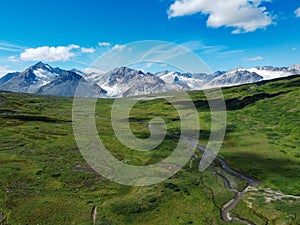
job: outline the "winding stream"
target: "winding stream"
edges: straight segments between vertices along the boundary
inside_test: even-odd
[[[235,197],[225,204],[223,206],[221,210],[221,216],[224,222],[230,223],[233,222],[238,222],[243,223],[249,225],[256,225],[249,221],[238,217],[231,217],[230,212],[230,211],[234,209],[239,202],[247,192],[250,186],[259,183],[258,181],[248,177],[245,175],[239,172],[234,170],[229,167],[226,161],[217,156],[215,156],[215,161],[217,161],[221,164],[221,168],[227,172],[243,180],[247,183],[243,190],[241,192],[238,190],[232,187],[230,180],[221,174],[217,172],[211,172],[215,175],[223,179],[226,188],[233,192]],[[209,150],[201,146],[197,143],[196,144],[196,148],[202,152],[204,156],[204,154],[209,155],[213,155],[213,153]],[[190,143],[193,142],[189,139],[190,138],[185,136],[181,136],[186,142]],[[148,127],[154,129],[149,124],[139,121],[135,121],[143,124],[147,124]],[[172,134],[171,136],[179,138],[181,138],[177,135]],[[194,158],[196,158],[194,154],[190,155]]]
[[[225,204],[223,206],[221,210],[221,216],[223,221],[229,223],[234,222],[238,222],[243,223],[249,225],[256,225],[249,221],[238,217],[231,217],[230,211],[234,209],[239,202],[247,192],[250,186],[259,183],[259,181],[252,179],[241,173],[235,170],[231,169],[228,165],[226,161],[217,156],[216,156],[214,161],[218,161],[221,165],[223,170],[243,180],[247,183],[243,190],[240,191],[232,187],[230,180],[221,174],[217,172],[211,172],[215,175],[221,178],[224,182],[226,188],[234,193],[234,198]],[[199,151],[200,150],[203,154],[208,154],[212,155],[213,153],[209,150],[201,146],[197,143],[193,143]],[[135,120],[130,120],[146,126],[150,129],[157,129],[146,122]],[[97,207],[94,207],[92,215],[94,224],[97,216]],[[190,137],[182,137],[185,141],[191,143]],[[180,138],[180,135],[171,134],[167,134],[173,137]],[[191,153],[192,158],[196,158],[195,157],[194,153]],[[96,117],[101,119],[105,119],[107,118]]]
[[[235,197],[225,204],[223,206],[221,210],[221,216],[224,222],[230,223],[231,222],[238,222],[243,223],[249,225],[256,225],[249,221],[236,217],[232,218],[230,214],[230,211],[234,209],[238,203],[243,197],[247,192],[250,186],[258,183],[258,181],[248,177],[241,173],[232,169],[228,166],[227,162],[220,158],[220,157],[216,156],[215,161],[217,161],[221,164],[222,168],[222,169],[235,176],[247,182],[246,186],[241,192],[238,190],[232,187],[230,180],[221,174],[217,172],[211,172],[215,175],[223,179],[226,188],[233,192]],[[204,148],[198,144],[197,145],[197,149],[201,151],[204,154],[213,154],[212,152]],[[184,137],[187,138],[189,137]]]

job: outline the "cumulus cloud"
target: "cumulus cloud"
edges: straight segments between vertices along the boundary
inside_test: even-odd
[[[111,44],[108,42],[100,42],[97,44],[101,47],[109,47]]]
[[[300,6],[299,8],[295,10],[296,17],[300,17]]]
[[[121,51],[125,49],[126,47],[126,45],[121,45],[117,44],[111,49],[113,50],[117,50]]]
[[[35,48],[29,48],[20,54],[20,59],[24,61],[43,61],[48,62],[63,61],[67,61],[71,58],[75,56],[75,54],[72,50],[81,48],[77,45],[70,45],[68,46],[64,46],[52,47],[46,46]]]
[[[235,28],[232,33],[252,32],[256,30],[265,28],[273,23],[273,19],[269,12],[266,11],[266,7],[260,6],[262,2],[266,2],[266,0],[176,0],[170,7],[168,11],[169,18],[177,17],[199,13],[203,14],[208,15],[207,24],[208,27],[218,28],[223,26],[227,27],[231,27]]]
[[[83,53],[94,53],[96,50],[93,48],[88,48],[82,47],[81,50]]]

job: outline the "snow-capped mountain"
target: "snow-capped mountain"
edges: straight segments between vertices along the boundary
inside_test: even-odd
[[[54,70],[50,65],[40,62],[26,69],[24,72],[20,73],[16,73],[11,76],[9,74],[4,77],[8,80],[5,83],[1,85],[0,89],[6,91],[19,92],[32,93],[36,93],[37,90],[43,86],[50,82],[57,77],[64,71],[56,67]]]
[[[40,62],[28,68],[21,73],[17,72],[8,74],[1,78],[0,90],[5,91],[32,93],[44,95],[67,96],[74,96],[77,87],[80,81],[82,89],[86,89],[82,93],[86,96],[91,96],[104,95],[108,93],[96,84],[90,83],[84,79],[80,74],[79,76],[79,71],[76,72],[68,71],[58,68],[52,68],[50,65]]]
[[[300,71],[300,64],[297,64],[293,65],[287,68],[290,70],[293,70]]]
[[[122,68],[117,68],[113,70],[110,72],[101,74],[95,73],[91,73],[84,76],[86,80],[95,83],[99,85],[109,93],[106,94],[110,97],[122,97],[123,93],[127,91],[134,83],[139,77],[144,75],[143,71],[139,71],[125,67],[120,67]]]
[[[167,83],[158,76],[150,73],[145,73],[140,70],[136,70],[125,67],[121,67],[115,69],[110,72],[102,74],[98,74],[94,73],[86,75],[85,78],[91,82],[95,82],[96,83],[108,92],[106,96],[113,97],[122,97],[139,95],[146,94],[151,94],[172,91],[177,91],[183,88],[182,86],[169,83]]]
[[[73,96],[79,83],[82,95],[92,97],[96,96],[107,97],[121,97],[141,95],[184,90],[198,90],[219,87],[225,87],[257,82],[263,80],[267,80],[300,74],[300,64],[288,67],[256,67],[248,69],[240,68],[230,71],[218,71],[212,74],[194,73],[184,73],[168,71],[164,71],[154,74],[132,69],[127,67],[120,67],[106,73],[84,73],[75,69],[68,71],[58,68],[53,68],[47,64],[40,62],[22,72],[10,73],[0,79],[0,90],[16,92],[34,93],[45,95],[68,96]]]
[[[125,67],[121,67],[113,70],[107,73],[100,74],[94,73],[89,73],[84,76],[88,81],[96,83],[108,92],[107,96],[112,97],[121,97],[137,95],[148,94],[160,93],[164,92],[184,90],[200,90],[206,83],[222,73],[220,73],[209,75],[201,73],[194,73],[196,74],[167,71],[159,72],[155,74],[149,73],[145,73],[140,70],[136,70]]]
[[[248,69],[247,71],[256,73],[264,78],[262,79],[265,80],[269,80],[277,78],[285,77],[299,74],[300,68],[299,64],[297,69],[297,67],[294,68],[290,67],[274,67],[270,66],[262,67],[257,67]]]
[[[99,95],[105,95],[107,92],[100,87],[96,84],[90,83],[84,79],[78,74],[74,72],[70,71],[65,71],[59,76],[55,79],[49,83],[40,88],[36,93],[37,94],[46,95],[63,96],[70,97],[74,96],[76,91],[78,87],[81,88],[80,93],[83,97],[95,97]],[[80,86],[78,86],[79,84],[80,82]]]
[[[240,85],[245,84],[252,83],[264,80],[268,80],[290,76],[300,74],[300,65],[296,65],[289,67],[274,67],[270,66],[249,68],[251,69],[238,68],[234,70],[226,72],[216,72],[214,78],[210,81],[203,87],[204,89],[216,87],[224,87]]]
[[[203,84],[206,81],[204,80],[198,79],[194,79],[190,73],[183,74],[178,72],[167,71],[163,71],[163,72],[156,73],[155,75],[161,79],[166,83],[170,85],[178,85],[182,86],[182,89],[187,90],[200,89]]]
[[[251,72],[247,70],[239,69],[235,69],[237,70],[230,71],[220,75],[215,78],[206,84],[205,88],[220,87],[225,87],[239,85],[250,83],[259,82],[257,81],[263,80],[263,77],[254,72]]]

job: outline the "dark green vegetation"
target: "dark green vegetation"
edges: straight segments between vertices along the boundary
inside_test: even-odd
[[[115,224],[225,224],[220,218],[220,208],[233,197],[233,193],[227,190],[222,179],[208,172],[198,172],[198,162],[194,160],[192,168],[188,165],[180,172],[163,183],[147,187],[132,187],[115,184],[103,178],[92,170],[84,160],[78,149],[73,136],[71,119],[72,99],[66,98],[45,97],[23,94],[0,93],[0,175],[0,224],[64,224],[100,224],[104,225]],[[233,168],[247,175],[262,180],[257,186],[258,190],[250,190],[231,214],[250,220],[256,224],[300,224],[300,200],[293,197],[300,195],[300,98],[300,77],[292,77],[287,79],[223,89],[227,106],[228,125],[224,143],[219,155]],[[155,163],[168,156],[177,144],[178,139],[170,135],[166,139],[158,148],[148,153],[137,152],[122,146],[114,135],[110,122],[110,111],[113,100],[106,99],[97,101],[96,119],[100,137],[116,158],[131,165],[147,165]],[[168,125],[169,134],[180,132],[178,115],[173,107],[164,100],[157,99],[146,102],[139,102],[133,109],[131,115],[131,128],[137,137],[144,138],[149,136],[149,129],[138,121],[146,122],[155,116],[163,117]],[[210,131],[210,114],[203,92],[196,91],[190,93],[198,109],[201,122],[201,133],[199,143],[204,146],[208,139]],[[240,188],[244,185],[240,179],[232,176],[228,178]],[[278,197],[278,191],[292,196]],[[216,163],[213,168],[221,173]]]

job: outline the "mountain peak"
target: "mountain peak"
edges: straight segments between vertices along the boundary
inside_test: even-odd
[[[123,66],[106,73],[100,73],[86,74],[75,69],[68,71],[58,68],[54,68],[40,61],[27,69],[21,73],[8,74],[0,80],[0,90],[42,94],[49,94],[63,96],[71,96],[74,92],[78,84],[82,81],[87,89],[94,90],[94,93],[100,93],[108,97],[120,97],[182,90],[199,90],[208,88],[230,86],[256,82],[262,80],[267,80],[300,74],[300,64],[289,67],[273,67],[269,66],[261,67],[255,67],[248,69],[240,67],[230,71],[218,71],[212,74],[196,73],[184,73],[166,70],[155,74]]]
[[[37,62],[39,63],[34,64],[34,66],[41,66],[46,65],[41,61]]]
[[[33,70],[42,69],[48,71],[52,71],[53,69],[51,66],[40,61],[39,62],[28,68]]]
[[[67,80],[81,80],[82,78],[83,77],[75,72],[71,71],[64,71],[66,72],[62,73],[60,77],[57,78],[60,79],[64,81]]]
[[[120,67],[113,70],[114,73],[124,74],[129,73],[133,73],[141,75],[145,75],[144,74],[141,70],[137,70],[124,66],[122,67]]]
[[[81,71],[77,69],[70,69],[72,70],[68,70],[70,71],[78,74],[82,76],[84,75],[84,72]]]

